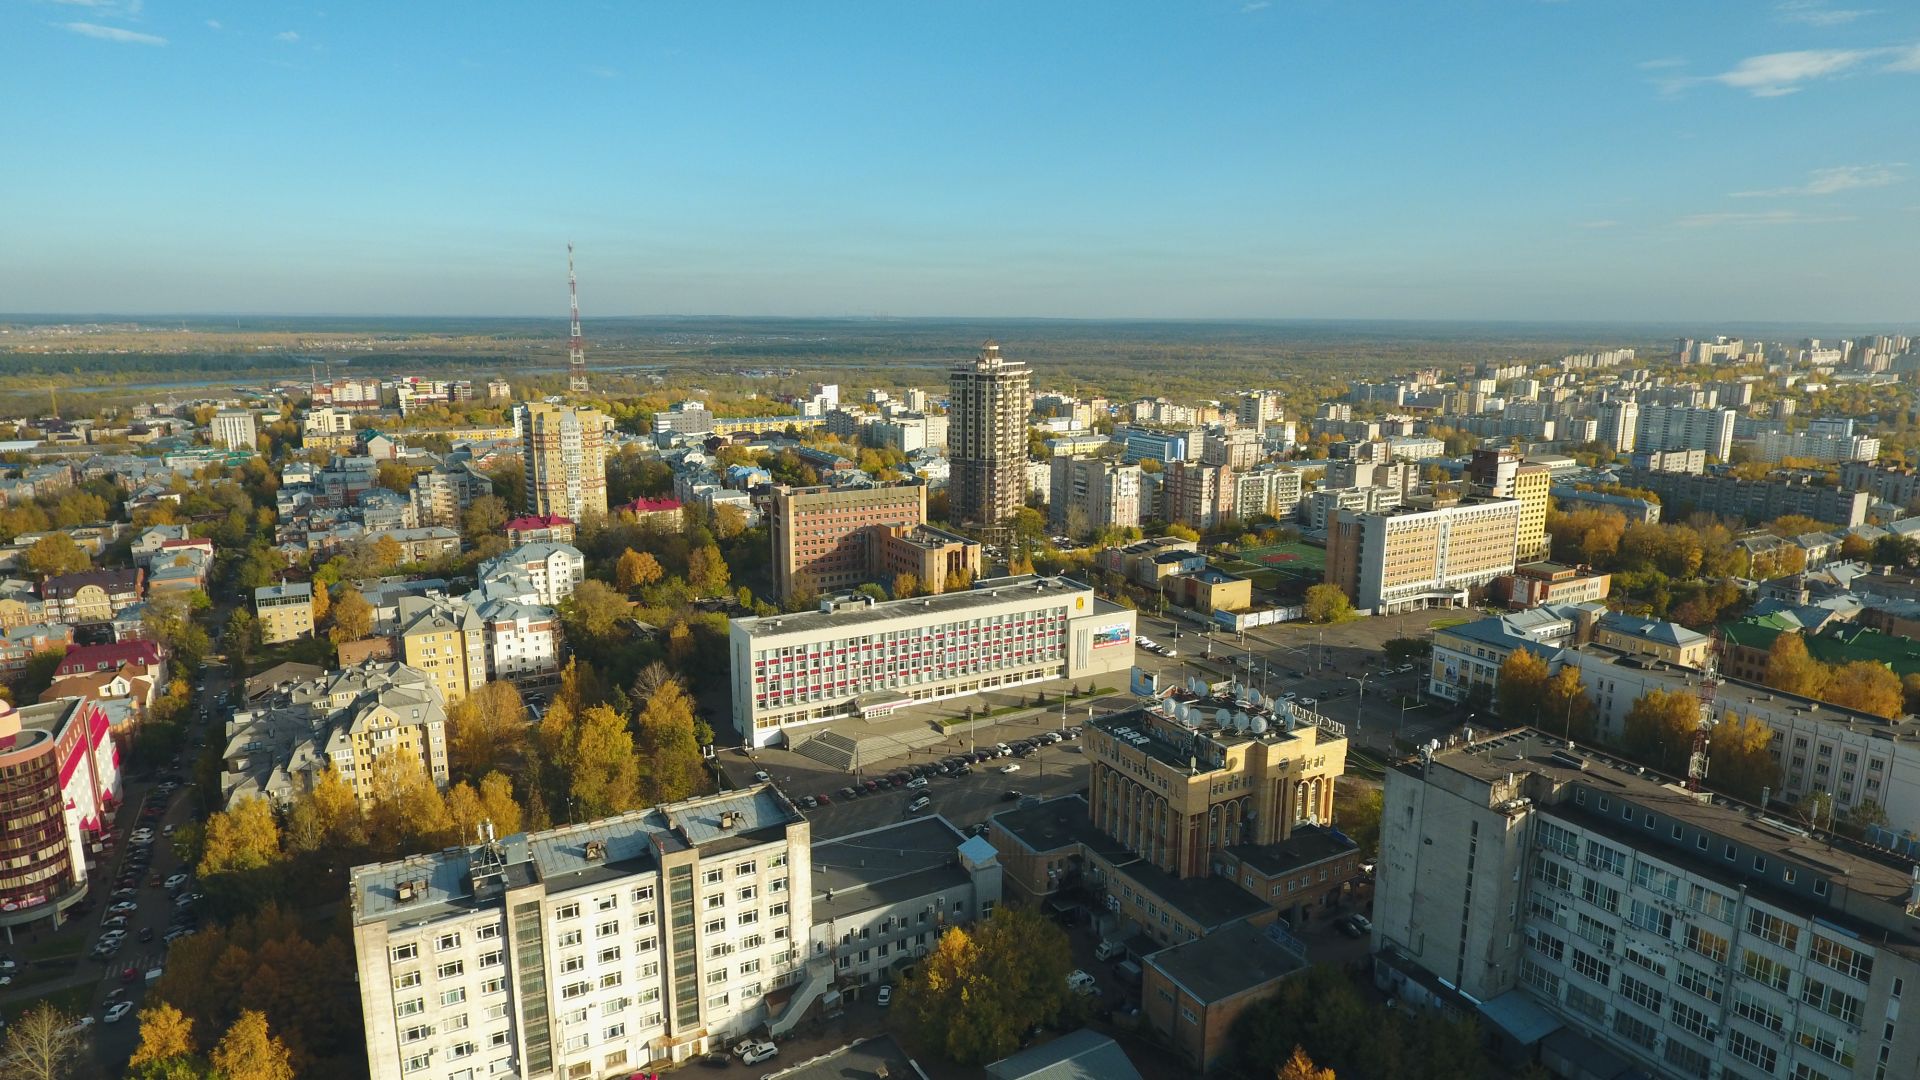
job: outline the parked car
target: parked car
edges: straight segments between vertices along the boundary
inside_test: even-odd
[[[165,881],[165,887],[170,890],[179,888],[190,880],[189,875],[184,872],[176,872],[168,877]]]
[[[818,801],[816,797],[812,796],[805,796],[798,800],[798,805],[803,809],[813,809],[818,805]]]
[[[822,793],[816,797],[817,804],[822,806],[831,805],[832,801],[831,797],[826,793]]]
[[[1008,801],[1014,801],[1022,798],[1022,792],[1017,789],[1008,789],[1003,796],[1003,800]]]
[[[999,771],[1004,774],[1011,774],[1019,771],[1021,767],[1019,763],[1015,762],[1000,767]]]
[[[876,1005],[883,1008],[890,1005],[892,994],[892,989],[890,985],[883,984],[879,989],[876,998]]]
[[[770,776],[765,770],[757,770],[752,775],[753,781],[757,783],[764,783],[772,781]]]
[[[908,804],[907,809],[908,813],[914,813],[924,809],[931,805],[931,798],[925,795],[921,795],[914,799]]]
[[[102,1018],[104,1023],[116,1023],[125,1018],[133,1009],[132,1003],[128,1001],[120,1001],[108,1006]]]
[[[138,911],[138,904],[129,900],[123,900],[113,905],[108,909],[110,914],[119,915],[131,914]]]
[[[923,776],[916,776],[909,781],[906,785],[909,789],[923,789],[928,787],[928,780]]]
[[[770,1060],[778,1054],[777,1046],[769,1042],[762,1042],[751,1047],[740,1056],[743,1063],[749,1065],[755,1065]]]

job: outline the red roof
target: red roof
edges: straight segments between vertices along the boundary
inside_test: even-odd
[[[660,499],[649,499],[642,497],[620,505],[616,509],[637,514],[645,513],[666,512],[678,511],[683,505],[677,500],[664,498]]]
[[[127,663],[155,665],[160,662],[163,650],[158,642],[136,639],[105,644],[80,646],[69,649],[56,672],[56,677],[81,673],[117,669]]]
[[[504,528],[510,531],[524,531],[574,525],[573,521],[567,517],[556,515],[541,516],[537,515],[527,515],[509,521]]]

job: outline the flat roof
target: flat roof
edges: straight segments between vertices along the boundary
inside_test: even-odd
[[[1269,905],[1228,879],[1211,876],[1178,878],[1142,858],[1114,866],[1114,873],[1131,878],[1139,887],[1205,930],[1222,927],[1272,909]],[[1119,840],[1110,838],[1109,843],[1118,844]]]
[[[935,816],[912,819],[871,831],[818,842],[811,848],[813,907],[816,917],[835,918],[961,885],[970,877],[959,864],[958,852],[966,837],[942,817]]]
[[[1335,827],[1314,825],[1297,825],[1285,841],[1262,845],[1237,845],[1226,850],[1244,863],[1269,875],[1285,873],[1356,851],[1358,844]]]
[[[1066,578],[1029,576],[1017,578],[1004,578],[978,584],[973,589],[851,607],[831,612],[819,611],[735,619],[731,625],[750,634],[806,634],[840,630],[922,614],[949,615],[1026,600],[1044,599],[1063,600],[1076,596],[1092,596],[1092,588]]]
[[[986,1073],[997,1080],[1140,1080],[1141,1075],[1116,1041],[1108,1035],[1086,1028],[1081,1028],[1052,1040],[1029,1048],[986,1066]]]
[[[994,829],[1013,838],[1035,853],[1049,852],[1076,845],[1084,845],[1109,859],[1129,857],[1130,851],[1119,841],[1093,826],[1089,816],[1089,806],[1084,797],[1074,794],[1041,802],[1035,805],[991,815],[990,820]]]
[[[1150,954],[1144,960],[1203,1003],[1214,1003],[1273,983],[1307,967],[1304,959],[1279,944],[1266,928],[1244,923]]]
[[[888,1076],[904,1080],[925,1075],[902,1047],[888,1034],[872,1038],[857,1039],[843,1047],[783,1070],[778,1068],[766,1075],[783,1080],[860,1080],[880,1076],[883,1066]],[[690,1075],[701,1070],[684,1070]]]

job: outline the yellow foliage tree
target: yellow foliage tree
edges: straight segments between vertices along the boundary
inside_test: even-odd
[[[1296,1045],[1291,1056],[1278,1072],[1278,1080],[1337,1080],[1333,1069],[1317,1067],[1302,1047]]]
[[[1830,668],[1826,688],[1826,699],[1834,704],[1891,719],[1900,716],[1904,712],[1905,696],[1900,677],[1884,664],[1862,660]]]
[[[1712,731],[1709,745],[1710,779],[1712,786],[1750,803],[1758,803],[1766,789],[1779,790],[1779,771],[1770,751],[1773,732],[1765,723],[1751,717],[1743,718],[1737,714],[1728,714]]]
[[[295,1074],[287,1045],[271,1033],[264,1013],[249,1009],[241,1012],[209,1056],[215,1069],[225,1080],[294,1080]]]
[[[622,554],[616,564],[616,582],[621,591],[629,593],[656,583],[662,579],[664,572],[656,558],[650,553],[637,552],[629,547]]]
[[[224,873],[262,869],[276,863],[281,855],[279,830],[271,806],[263,798],[251,797],[239,800],[229,810],[211,815],[205,827],[202,858],[197,868],[198,876],[205,878]]]
[[[1686,762],[1699,721],[1699,698],[1684,690],[1671,692],[1655,689],[1638,698],[1624,719],[1623,738],[1630,751],[1643,760],[1654,762],[1661,769],[1676,770]]]
[[[1540,724],[1546,699],[1549,677],[1547,660],[1531,649],[1515,648],[1501,665],[1496,689],[1499,716],[1507,725]]]
[[[1764,678],[1766,685],[1784,692],[1817,699],[1822,698],[1828,681],[1829,672],[1825,665],[1812,658],[1801,635],[1797,633],[1780,633],[1770,646]]]
[[[139,1043],[128,1064],[133,1068],[150,1063],[161,1064],[191,1055],[196,1052],[192,1037],[193,1021],[170,1003],[162,1002],[140,1011]]]

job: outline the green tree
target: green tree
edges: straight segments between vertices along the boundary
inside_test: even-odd
[[[978,1065],[1006,1056],[1018,1047],[1021,1036],[1032,1024],[1049,1022],[1066,1008],[1070,995],[1065,980],[1073,964],[1065,932],[1033,909],[1003,904],[987,919],[970,928],[952,927],[940,936],[933,950],[901,988],[901,1006],[922,1041],[961,1065]]]
[[[1531,649],[1517,646],[1500,666],[1496,692],[1499,716],[1509,725],[1528,724],[1538,726],[1542,724],[1549,679],[1547,660]]]
[[[1593,712],[1592,703],[1583,685],[1578,667],[1570,663],[1565,665],[1548,680],[1543,701],[1541,723],[1550,730],[1558,730],[1571,737],[1590,738],[1593,725]]]
[[[1684,765],[1691,753],[1693,738],[1699,722],[1699,698],[1684,690],[1670,692],[1655,688],[1637,699],[1624,719],[1622,739],[1631,754],[1666,771],[1676,771]]]
[[[371,554],[375,566],[382,571],[390,570],[404,564],[407,558],[406,549],[392,535],[381,535],[372,543]]]
[[[82,572],[91,568],[91,559],[72,537],[62,532],[55,532],[41,538],[33,543],[24,554],[25,565],[37,577],[43,577]]]
[[[1304,616],[1308,622],[1325,624],[1344,621],[1354,616],[1350,600],[1339,587],[1330,583],[1320,583],[1307,588],[1304,601]]]
[[[1278,1080],[1336,1080],[1335,1070],[1318,1067],[1300,1046],[1296,1045],[1291,1056],[1278,1072]]]

